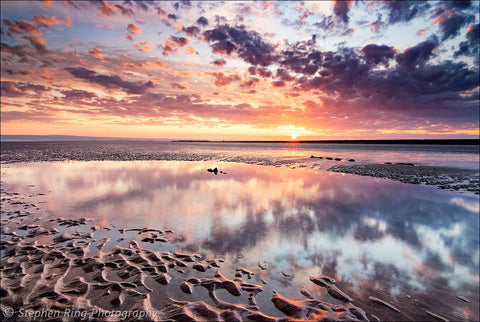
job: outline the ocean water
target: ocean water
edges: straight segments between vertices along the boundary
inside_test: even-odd
[[[256,297],[261,311],[272,316],[282,316],[270,301],[273,290],[292,299],[302,299],[301,289],[306,290],[316,298],[336,303],[323,288],[310,282],[309,276],[327,275],[336,279],[338,287],[352,297],[361,308],[385,320],[429,320],[427,310],[453,320],[478,320],[479,254],[479,211],[478,196],[374,178],[328,172],[321,169],[279,167],[212,160],[200,161],[93,161],[37,162],[2,164],[2,188],[26,199],[37,208],[34,217],[23,217],[24,224],[44,222],[54,218],[92,218],[92,224],[107,229],[97,232],[109,237],[108,247],[124,246],[135,238],[143,247],[156,251],[170,251],[176,249],[200,254],[204,258],[225,258],[220,271],[232,279],[236,267],[244,267],[257,273],[252,282],[261,284],[259,277],[269,282]],[[142,243],[136,232],[126,235],[118,233],[121,228],[173,229],[169,245]],[[178,289],[167,289],[171,298],[191,301],[206,300],[201,293],[185,295]],[[400,308],[400,314],[368,300],[369,295],[380,298]],[[265,151],[269,156],[276,151],[279,159],[290,158],[288,149]],[[220,298],[225,301],[239,301],[225,292],[219,292]],[[216,167],[224,173],[216,175],[206,169]],[[124,242],[115,243],[119,236],[127,237]],[[266,271],[259,269],[259,264],[269,266]],[[238,156],[240,151],[229,152]],[[179,148],[176,153],[186,153]],[[334,155],[341,153],[332,149]]]
[[[342,144],[308,143],[242,143],[220,142],[170,142],[136,141],[92,141],[90,142],[1,142],[1,159],[2,163],[37,161],[88,160],[180,160],[189,161],[212,160],[237,162],[270,165],[280,165],[302,163],[315,161],[317,168],[327,168],[337,163],[319,159],[309,160],[310,156],[341,158],[343,163],[349,159],[355,159],[357,163],[407,162],[425,165],[443,166],[470,169],[479,169],[479,145],[424,145],[402,144]]]
[[[305,290],[317,299],[340,304],[323,289],[309,280],[310,276],[326,275],[336,279],[338,287],[354,299],[354,304],[384,320],[432,320],[427,310],[452,320],[478,320],[480,243],[479,236],[479,204],[477,195],[441,190],[434,187],[408,184],[382,179],[330,172],[325,170],[336,164],[350,164],[349,159],[356,159],[355,163],[411,162],[419,164],[474,169],[478,169],[479,146],[285,143],[161,142],[129,141],[90,142],[1,142],[2,213],[9,211],[6,199],[30,209],[17,225],[40,224],[54,225],[49,220],[57,218],[91,218],[91,224],[101,228],[94,233],[97,240],[108,238],[107,250],[117,245],[124,247],[133,239],[145,248],[159,252],[176,250],[198,253],[204,258],[224,258],[221,273],[233,279],[236,267],[244,267],[256,273],[251,282],[261,284],[264,289],[255,298],[262,313],[278,317],[283,316],[270,300],[274,290],[293,300],[305,299],[299,290]],[[119,232],[128,228],[170,229],[174,231],[167,244],[143,242],[136,232]],[[185,295],[177,286],[161,290],[171,298],[188,301],[204,301],[205,293]],[[380,298],[401,309],[399,314],[370,300],[369,296]],[[224,301],[236,303],[240,300],[220,291],[218,296]],[[49,244],[46,236],[38,236],[36,242]],[[343,159],[339,161],[314,158],[310,155]],[[217,175],[206,170],[215,167],[220,171]],[[95,242],[91,251],[98,252]]]

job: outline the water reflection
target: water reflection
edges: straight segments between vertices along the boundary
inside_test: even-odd
[[[287,286],[309,286],[314,293],[320,290],[308,283],[308,275],[328,274],[340,281],[343,288],[360,296],[368,291],[377,291],[392,297],[413,293],[443,294],[443,290],[453,290],[478,301],[479,239],[478,197],[437,190],[433,188],[404,184],[392,181],[304,169],[292,169],[229,163],[193,162],[170,161],[166,162],[108,162],[40,163],[2,166],[2,179],[9,188],[24,194],[45,193],[45,212],[48,216],[77,217],[92,217],[105,226],[131,227],[170,228],[183,235],[182,247],[213,256],[220,254],[231,259],[242,253],[247,264],[255,266],[257,262],[270,262],[273,288],[284,288],[284,294],[298,296],[298,292],[290,294]],[[216,166],[227,174],[215,175],[205,170]],[[281,270],[294,273],[291,279],[279,278]]]

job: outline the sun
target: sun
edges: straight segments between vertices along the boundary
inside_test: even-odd
[[[293,141],[294,140],[297,138],[297,134],[293,133],[290,134],[290,135]]]

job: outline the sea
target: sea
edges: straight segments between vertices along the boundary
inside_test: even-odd
[[[200,161],[213,160],[254,164],[273,165],[291,164],[300,163],[311,157],[321,157],[342,158],[341,162],[347,162],[352,159],[359,163],[373,163],[398,162],[472,169],[478,169],[480,146],[476,144],[463,145],[445,144],[377,144],[321,143],[283,142],[279,143],[257,142],[192,142],[136,141],[118,140],[120,141],[62,141],[40,142],[1,142],[1,163],[34,161],[95,160],[116,160],[120,161],[135,160],[155,160]],[[322,168],[329,167],[331,163],[322,163]]]
[[[353,298],[355,304],[383,320],[431,320],[436,316],[451,320],[479,320],[479,196],[474,194],[442,190],[429,186],[407,184],[390,180],[327,171],[332,165],[395,162],[479,170],[479,145],[287,143],[102,141],[80,142],[1,142],[2,194],[8,192],[24,203],[34,205],[31,222],[37,224],[55,218],[90,218],[100,228],[95,231],[95,240],[109,237],[106,247],[125,246],[133,239],[149,250],[194,252],[205,258],[222,258],[224,262],[220,269],[223,275],[233,278],[237,267],[243,267],[256,273],[250,282],[262,285],[264,291],[255,296],[260,312],[272,316],[285,317],[271,302],[272,291],[294,300],[305,299],[304,293],[334,304],[340,302],[310,280],[311,276],[329,276],[335,279],[337,287]],[[169,244],[144,243],[134,231],[121,241],[120,230],[136,228],[170,229],[174,232]],[[204,293],[185,294],[179,291],[170,291],[169,296],[178,300],[205,301]],[[400,313],[372,301],[372,297],[384,300],[399,309]],[[233,303],[239,300],[222,293],[222,300]],[[9,207],[2,199],[2,211]],[[28,225],[29,217],[23,217],[24,223]]]

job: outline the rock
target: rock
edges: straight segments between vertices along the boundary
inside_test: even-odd
[[[355,162],[355,159],[348,159],[349,162]]]
[[[218,174],[218,170],[216,166],[214,169],[207,169],[208,172],[211,172],[215,174],[216,176]]]

